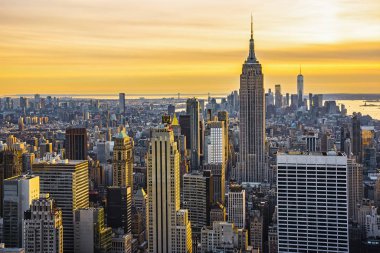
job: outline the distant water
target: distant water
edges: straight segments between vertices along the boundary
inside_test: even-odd
[[[375,101],[355,100],[338,100],[336,101],[338,105],[344,104],[346,107],[347,111],[349,115],[353,114],[355,112],[359,112],[363,115],[368,115],[375,119],[380,120],[380,101]],[[363,106],[366,102],[367,106]]]

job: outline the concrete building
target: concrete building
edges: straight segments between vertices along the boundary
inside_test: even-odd
[[[226,145],[225,134],[226,136],[225,129],[225,125],[223,121],[209,121],[206,126],[205,137],[205,160],[206,164],[226,164]]]
[[[4,189],[3,212],[3,232],[4,242],[7,247],[22,248],[22,238],[23,236],[22,225],[25,211],[29,210],[31,204],[33,200],[38,198],[40,193],[40,178],[37,176],[27,175],[29,176],[18,176],[9,178],[4,181]]]
[[[74,252],[74,214],[77,209],[89,207],[89,200],[88,161],[68,160],[60,160],[56,158],[48,156],[43,160],[36,159],[33,165],[33,174],[40,176],[40,181],[41,193],[49,193],[50,195],[56,202],[57,207],[62,209],[62,213],[64,232],[64,252]]]
[[[264,251],[263,246],[263,241],[264,223],[263,217],[260,212],[259,210],[254,210],[252,216],[250,220],[250,244],[254,250],[258,250],[258,252],[262,252]]]
[[[251,34],[249,51],[249,55],[244,64],[243,63],[242,73],[240,77],[240,118],[239,159],[240,159],[237,176],[238,176],[237,180],[240,182],[262,182],[266,179],[265,170],[265,145],[265,98],[263,80],[262,66],[256,58],[254,49],[253,30],[251,21]]]
[[[90,253],[106,253],[111,250],[112,230],[110,227],[106,227],[104,223],[104,208],[82,208],[75,210],[74,220],[75,252],[79,253],[83,252]]]
[[[61,209],[57,208],[54,200],[47,194],[40,194],[39,198],[33,200],[30,210],[26,211],[23,222],[23,243],[22,247],[24,248],[26,253],[44,252],[55,253],[63,253],[63,236],[62,213]]]
[[[366,234],[367,238],[379,238],[380,236],[380,215],[378,215],[377,211],[377,207],[375,207],[373,206],[371,210],[371,214],[366,216]]]
[[[222,252],[226,253],[233,252],[245,252],[248,246],[248,235],[247,230],[243,229],[238,229],[234,224],[226,222],[214,222],[212,227],[204,227],[201,232],[201,252]]]
[[[185,252],[191,252],[191,229],[189,221],[183,216],[184,211],[180,209],[180,160],[176,142],[174,142],[174,135],[171,129],[164,127],[152,129],[151,142],[150,140],[149,149],[147,154],[148,190],[148,217],[147,228],[148,234],[148,250],[150,253],[167,252],[182,252],[184,244],[187,248]],[[181,236],[179,241],[176,234],[178,228],[183,231],[180,233],[187,236]],[[177,224],[177,219],[181,217],[182,222]]]
[[[231,184],[230,186],[230,190],[228,193],[228,221],[229,223],[233,223],[236,227],[241,228],[245,228],[246,222],[246,196],[245,191],[240,185],[236,184]]]
[[[348,189],[349,205],[349,220],[356,222],[358,221],[357,213],[358,209],[358,205],[361,204],[364,197],[363,186],[363,166],[355,161],[355,159],[348,159],[347,162]]]
[[[191,225],[193,236],[197,235],[200,239],[200,233],[203,226],[208,226],[210,218],[210,208],[213,202],[213,180],[212,176],[211,171],[203,171],[203,173],[198,172],[194,172],[187,174],[183,175],[183,188],[182,192],[183,196],[183,203],[182,208],[189,210],[189,218]]]
[[[133,148],[134,144],[133,139],[126,134],[125,129],[122,129],[118,134],[113,137],[114,144],[113,153],[113,159],[112,163],[113,171],[113,186],[121,186],[125,187],[130,186],[133,190]]]
[[[124,234],[124,231],[120,231],[120,233],[117,232],[113,234],[112,239],[112,246],[110,252],[111,253],[132,253],[132,235],[130,234]]]
[[[277,159],[278,181],[277,196],[278,212],[278,252],[297,252],[304,251],[308,252],[312,251],[317,252],[349,252],[348,225],[347,158],[344,154],[333,152],[327,153],[314,153],[309,155],[297,154],[278,154]]]

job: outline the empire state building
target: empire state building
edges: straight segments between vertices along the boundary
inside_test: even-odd
[[[244,63],[242,69],[242,73],[240,77],[240,130],[239,151],[240,153],[237,179],[241,182],[263,182],[266,178],[265,174],[266,168],[264,147],[265,141],[265,96],[263,84],[263,78],[262,67],[255,55],[252,22],[252,16],[251,19],[251,36],[249,46],[249,53],[248,57]]]

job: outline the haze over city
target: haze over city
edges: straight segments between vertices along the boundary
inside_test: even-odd
[[[375,0],[361,2],[349,0],[308,1],[259,1],[255,0],[217,1],[137,1],[63,0],[50,1],[46,0],[2,0],[0,11],[0,78],[1,93],[5,95],[18,94],[31,94],[37,91],[42,94],[67,93],[116,93],[120,91],[129,93],[186,92],[212,92],[225,93],[239,86],[240,61],[245,58],[251,11],[254,18],[254,31],[257,54],[264,67],[265,88],[270,88],[279,83],[287,90],[295,93],[295,79],[301,64],[307,85],[304,91],[316,93],[380,93],[379,79],[380,75],[380,2]]]

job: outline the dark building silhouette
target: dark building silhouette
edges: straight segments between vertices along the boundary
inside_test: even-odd
[[[107,226],[114,228],[112,229],[122,228],[126,234],[131,233],[132,229],[132,209],[131,211],[132,203],[132,192],[131,187],[126,187],[112,186],[107,189]]]
[[[191,145],[190,130],[190,115],[180,115],[179,118],[179,123],[181,130],[181,134],[185,136],[186,136],[186,149],[190,149]]]
[[[0,216],[3,217],[3,204],[4,180],[8,178],[16,176],[21,175],[22,169],[22,160],[19,156],[17,151],[15,150],[5,150],[0,152]]]
[[[87,160],[87,133],[86,128],[67,128],[66,131],[65,147],[66,151],[66,158],[72,160]]]

